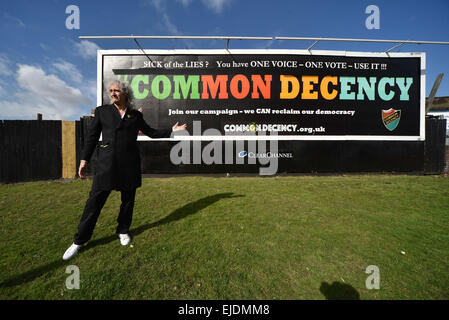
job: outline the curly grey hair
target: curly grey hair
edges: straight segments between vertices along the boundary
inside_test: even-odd
[[[109,88],[113,85],[117,85],[120,89],[121,92],[125,94],[127,98],[126,101],[126,105],[128,109],[133,109],[134,107],[134,103],[133,105],[134,99],[133,92],[131,88],[127,83],[117,80],[116,80],[109,83],[108,88]],[[112,100],[111,98],[111,102],[112,104]]]

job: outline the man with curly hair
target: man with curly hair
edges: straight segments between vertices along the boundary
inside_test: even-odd
[[[123,246],[128,245],[130,241],[129,230],[132,219],[136,189],[141,186],[141,171],[139,150],[137,144],[137,138],[139,131],[152,138],[169,138],[173,131],[186,129],[186,124],[182,125],[175,124],[172,128],[163,130],[153,129],[146,123],[141,112],[134,110],[132,102],[133,98],[132,91],[126,83],[115,81],[108,86],[111,104],[96,107],[94,119],[90,127],[85,146],[82,153],[78,174],[82,178],[86,177],[86,165],[97,145],[101,133],[103,138],[99,146],[98,160],[91,191],[78,226],[78,231],[75,235],[74,243],[67,249],[63,256],[63,260],[68,260],[75,256],[83,245],[91,238],[96,223],[100,213],[111,191],[116,190],[121,192],[121,205],[117,220],[118,224],[116,231]]]

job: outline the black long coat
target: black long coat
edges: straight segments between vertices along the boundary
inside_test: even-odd
[[[152,138],[169,138],[173,129],[157,130],[152,128],[144,121],[143,116],[139,111],[127,109],[123,118],[120,117],[120,113],[112,103],[111,105],[104,105],[96,108],[94,119],[90,127],[85,146],[82,153],[81,159],[89,161],[97,145],[101,132],[102,134],[102,140],[99,144],[99,150],[96,171],[94,178],[92,190],[130,190],[141,186],[141,167],[139,150],[137,144],[137,137],[139,130],[146,135]]]

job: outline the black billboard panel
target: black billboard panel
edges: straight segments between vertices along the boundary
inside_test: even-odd
[[[421,141],[425,139],[424,121],[425,111],[425,53],[369,53],[363,52],[276,50],[156,50],[142,52],[137,50],[99,50],[98,69],[98,105],[110,103],[106,87],[112,80],[120,80],[130,84],[133,91],[135,107],[143,112],[145,120],[155,128],[167,128],[178,122],[187,124],[190,130],[188,139],[213,140],[249,140],[253,139],[300,140],[334,140]],[[138,140],[147,140],[145,136]]]

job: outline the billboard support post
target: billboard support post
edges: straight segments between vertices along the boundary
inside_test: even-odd
[[[437,77],[435,81],[430,94],[428,100],[426,104],[426,114],[427,114],[432,106],[434,98],[438,89],[442,79],[444,75],[444,73],[440,73]]]

